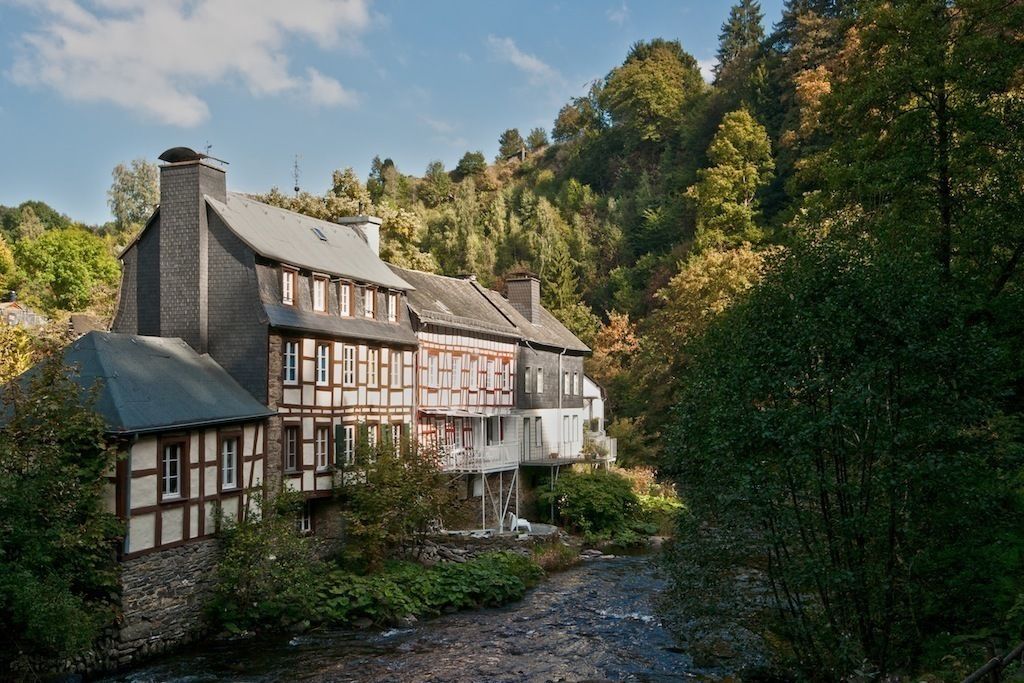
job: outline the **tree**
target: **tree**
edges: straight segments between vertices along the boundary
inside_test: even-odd
[[[608,115],[601,104],[601,94],[603,87],[602,81],[595,81],[590,87],[586,96],[573,98],[570,102],[562,107],[558,114],[552,130],[552,138],[557,142],[567,142],[573,139],[589,135],[596,135],[608,127]]]
[[[762,24],[764,18],[759,2],[755,0],[742,0],[732,7],[728,18],[723,25],[719,38],[719,47],[717,53],[717,61],[714,72],[717,77],[736,60],[756,49],[764,38],[764,32]]]
[[[359,440],[354,463],[344,466],[336,493],[343,501],[342,516],[347,539],[345,551],[346,559],[354,568],[370,571],[379,569],[387,555],[415,533],[425,531],[430,523],[441,518],[453,498],[449,479],[441,470],[437,452],[418,446],[407,439],[399,444],[392,443],[388,434],[376,446],[370,445],[365,437]]]
[[[658,142],[678,130],[686,111],[686,105],[705,90],[705,85],[695,58],[684,51],[678,42],[656,39],[648,43],[640,42],[634,45],[622,66],[612,70],[607,76],[601,98],[614,123],[626,127],[640,142]]]
[[[84,310],[104,287],[112,287],[116,285],[119,275],[119,266],[107,250],[103,240],[87,230],[79,228],[68,228],[48,231],[37,239],[19,241],[15,246],[15,260],[28,279],[32,290],[40,296],[43,306],[48,310]]]
[[[455,169],[455,174],[458,180],[481,175],[487,170],[487,163],[482,151],[476,151],[474,152],[466,152],[458,163]]]
[[[0,294],[5,293],[13,282],[15,277],[15,264],[13,252],[8,245],[2,234],[0,234]]]
[[[122,529],[113,514],[106,512],[106,476],[114,466],[115,454],[105,446],[103,420],[89,408],[89,399],[70,378],[70,371],[56,358],[42,363],[24,385],[7,385],[3,399],[5,423],[0,433],[0,636],[6,644],[0,651],[0,672],[9,666],[17,669],[19,660],[60,661],[84,652],[116,617],[117,567],[114,550]]]
[[[156,165],[141,158],[132,161],[127,165],[120,163],[112,171],[113,182],[108,192],[108,203],[117,225],[122,230],[134,226],[139,226],[147,220],[159,202],[159,171]]]
[[[756,192],[772,177],[773,167],[770,142],[764,128],[745,110],[738,110],[725,116],[708,149],[708,157],[712,167],[698,170],[698,182],[686,192],[695,201],[697,212],[697,229],[696,240],[699,248],[735,245],[745,241],[756,242],[762,240],[763,232],[756,222],[757,214]]]
[[[20,211],[20,217],[16,230],[17,240],[29,240],[38,238],[44,234],[46,228],[31,206],[25,206]]]
[[[35,360],[36,350],[32,337],[25,329],[17,325],[10,325],[0,322],[0,386],[4,385],[29,369]]]
[[[419,197],[427,207],[435,207],[450,200],[452,193],[452,182],[450,177],[441,161],[435,160],[428,164],[425,174],[418,192]]]
[[[546,132],[544,128],[537,127],[531,130],[526,140],[526,146],[531,152],[536,151],[548,145],[549,144]]]
[[[504,131],[499,138],[499,150],[497,160],[503,161],[514,156],[518,156],[525,147],[525,142],[521,136],[517,128],[512,128]]]

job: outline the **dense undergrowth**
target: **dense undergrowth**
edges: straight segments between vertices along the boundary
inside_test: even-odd
[[[676,526],[676,519],[683,506],[672,488],[656,482],[652,469],[639,468],[634,470],[611,469],[588,472],[569,471],[561,475],[551,489],[541,494],[540,500],[545,506],[553,502],[560,521],[572,530],[582,535],[586,543],[610,542],[621,545],[638,545],[646,542],[647,538],[654,535],[672,535]]]

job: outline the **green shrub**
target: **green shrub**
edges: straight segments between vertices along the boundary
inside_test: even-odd
[[[539,497],[542,504],[549,505],[553,500],[559,517],[564,524],[592,539],[609,538],[626,542],[638,541],[636,525],[641,521],[640,503],[629,480],[614,472],[600,470],[584,473],[571,471],[562,474],[555,484],[553,490],[544,491]]]
[[[258,492],[249,498],[257,501],[257,509],[246,515],[241,522],[231,524],[222,532],[225,539],[224,556],[217,570],[217,588],[210,607],[213,622],[232,632],[258,628],[279,628],[310,619],[317,607],[316,597],[326,571],[326,566],[315,558],[310,538],[301,534],[296,526],[296,515],[300,502],[296,494],[280,493],[272,505],[264,508],[258,504],[262,497]]]
[[[494,552],[464,563],[443,563],[430,568],[407,562],[390,562],[381,573],[363,576],[340,570],[330,572],[326,582],[319,590],[318,620],[334,624],[347,624],[359,619],[368,619],[376,624],[389,623],[406,616],[436,615],[447,609],[467,609],[500,605],[523,598],[526,590],[541,578],[543,571],[531,559],[509,552]]]
[[[5,679],[5,670],[23,665],[32,658],[54,661],[76,655],[89,647],[103,628],[115,620],[119,569],[114,551],[123,528],[114,515],[105,511],[106,473],[112,470],[116,455],[104,442],[104,424],[101,417],[79,402],[80,391],[58,359],[42,362],[25,383],[4,386],[0,412],[4,423],[0,433],[0,643],[0,679]]]

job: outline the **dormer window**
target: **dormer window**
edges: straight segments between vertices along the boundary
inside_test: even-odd
[[[394,293],[389,293],[387,296],[387,319],[391,322],[396,322],[398,318],[398,294]]]
[[[352,298],[352,286],[350,283],[342,282],[340,286],[339,303],[340,301],[340,316],[351,316]]]
[[[282,267],[282,303],[286,305],[294,305],[295,277],[295,271],[286,267]]]
[[[376,293],[373,288],[364,288],[364,316],[371,319],[375,317],[375,297]]]
[[[313,276],[313,307],[316,312],[326,312],[327,294],[327,278],[320,276]]]

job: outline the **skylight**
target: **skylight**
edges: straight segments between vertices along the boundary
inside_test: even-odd
[[[320,240],[325,242],[328,241],[326,236],[321,229],[317,227],[310,228],[314,233]]]

